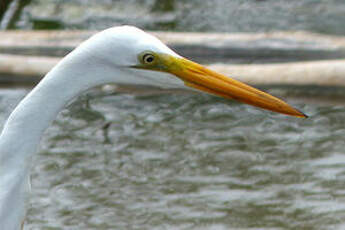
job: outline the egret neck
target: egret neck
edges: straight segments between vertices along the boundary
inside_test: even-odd
[[[97,76],[97,70],[102,69],[101,73],[121,74],[108,69],[107,65],[103,65],[98,62],[89,62],[88,59],[83,59],[79,49],[65,58],[45,76],[43,80],[23,99],[11,114],[6,123],[0,137],[0,226],[14,226],[7,228],[10,230],[15,229],[19,229],[15,220],[19,219],[23,220],[25,216],[26,202],[30,193],[29,174],[33,153],[35,153],[43,133],[66,104],[82,92],[92,87],[103,84],[108,83],[110,78],[101,74]],[[16,207],[16,210],[11,210],[7,207]],[[95,70],[90,73],[90,68]],[[85,65],[87,65],[88,69],[84,69]],[[73,57],[78,55],[78,59]],[[17,215],[12,217],[10,215]]]

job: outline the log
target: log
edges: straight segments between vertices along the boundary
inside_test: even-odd
[[[339,60],[315,61],[272,64],[249,64],[237,65],[215,64],[208,65],[208,67],[216,71],[245,82],[255,85],[308,85],[331,86],[345,86],[345,59]],[[5,74],[27,77],[37,76],[41,78],[61,59],[56,57],[47,57],[25,56],[0,54],[0,75]]]
[[[264,64],[242,65],[236,65],[214,64],[208,67],[228,76],[231,76],[244,82],[256,85],[307,85],[330,86],[345,86],[345,59],[339,60],[316,61],[304,62],[285,63],[273,64]]]
[[[0,54],[0,76],[5,75],[24,76],[22,77],[28,76],[30,77],[35,76],[39,78],[43,77],[48,71],[56,65],[60,58],[48,57],[25,56]]]
[[[243,33],[232,34],[222,33],[196,33],[174,32],[151,32],[172,48],[182,55],[200,62],[222,62],[243,63],[284,62],[314,60],[338,59],[345,58],[345,37],[324,35],[317,34],[306,32],[280,32],[251,34]],[[39,56],[44,55],[61,57],[65,55],[73,49],[84,40],[93,35],[96,31],[12,31],[8,32],[0,32],[0,53],[18,54]]]

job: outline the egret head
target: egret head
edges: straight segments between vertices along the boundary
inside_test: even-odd
[[[141,84],[157,86],[165,88],[178,87],[189,88],[220,96],[225,98],[237,100],[255,106],[281,113],[299,117],[307,117],[303,113],[295,109],[286,103],[279,99],[266,93],[231,78],[215,72],[205,67],[180,56],[170,49],[155,37],[137,28],[129,26],[121,26],[108,29],[92,37],[93,48],[92,55],[106,66],[116,69],[110,82],[121,84]]]

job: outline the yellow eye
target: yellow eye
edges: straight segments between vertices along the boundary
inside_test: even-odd
[[[151,64],[155,61],[155,57],[154,55],[150,53],[147,53],[142,56],[142,60],[144,64]]]

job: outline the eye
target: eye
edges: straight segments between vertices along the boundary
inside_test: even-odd
[[[155,56],[153,54],[147,53],[142,56],[143,63],[148,64],[150,64],[154,62],[155,60]]]

